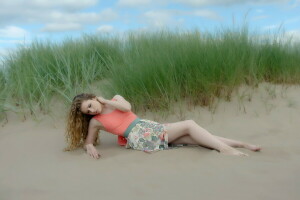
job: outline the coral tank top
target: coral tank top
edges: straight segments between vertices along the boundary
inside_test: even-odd
[[[94,116],[93,118],[97,120],[103,125],[106,130],[106,131],[119,136],[124,136],[124,134],[126,130],[133,121],[138,118],[132,111],[126,112],[121,111],[121,110],[116,109],[112,111],[112,112],[104,114],[99,114]],[[112,101],[117,101],[116,99],[112,99]]]

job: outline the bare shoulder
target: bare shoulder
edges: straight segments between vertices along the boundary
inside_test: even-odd
[[[97,120],[93,118],[92,118],[89,123],[89,126],[95,128],[102,130],[104,130],[104,125],[103,127],[102,123]]]

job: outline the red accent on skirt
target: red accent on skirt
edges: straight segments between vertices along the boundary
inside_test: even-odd
[[[122,136],[118,136],[118,144],[121,146],[125,146],[127,143],[127,139],[126,138]]]

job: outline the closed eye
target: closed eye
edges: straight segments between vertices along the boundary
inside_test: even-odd
[[[91,104],[89,104],[88,107],[89,109],[91,106]],[[87,113],[89,114],[90,112],[88,109]]]

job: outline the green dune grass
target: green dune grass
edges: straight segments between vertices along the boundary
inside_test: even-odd
[[[5,78],[3,70],[0,69],[0,114],[1,112],[0,117],[0,122],[3,119],[4,115],[4,102],[6,98],[5,97],[5,87],[6,83],[5,82]]]
[[[300,45],[284,40],[276,35],[269,35],[263,38],[258,35],[249,31],[247,27],[234,29],[223,29],[210,33],[197,30],[191,31],[170,31],[166,30],[153,32],[129,33],[122,37],[86,35],[79,39],[66,39],[61,43],[34,41],[27,47],[21,47],[6,57],[4,63],[5,79],[3,71],[0,73],[1,89],[1,98],[0,109],[12,108],[17,105],[22,108],[30,110],[35,113],[36,108],[46,113],[51,110],[48,105],[53,96],[59,96],[68,104],[76,93],[87,92],[94,92],[108,98],[119,93],[132,103],[136,110],[142,109],[169,110],[172,102],[187,98],[195,105],[210,106],[216,98],[223,97],[230,101],[232,91],[242,84],[256,86],[263,81],[275,83],[300,84]],[[108,84],[102,84],[101,80],[109,80]]]

